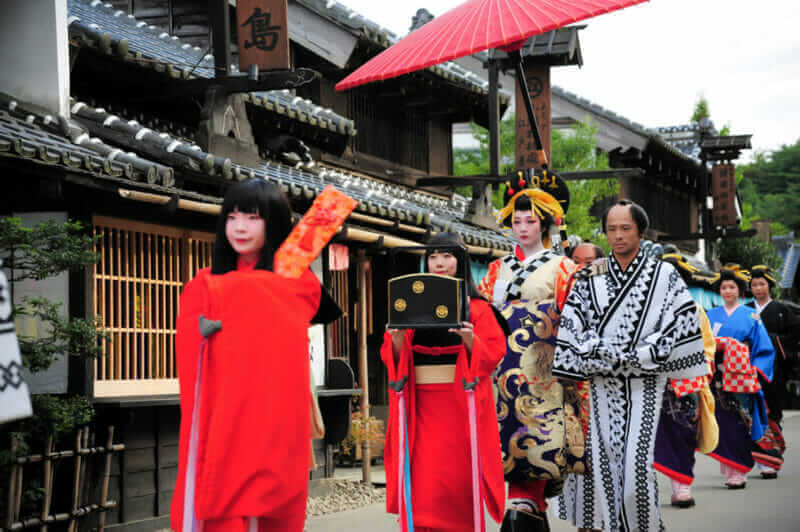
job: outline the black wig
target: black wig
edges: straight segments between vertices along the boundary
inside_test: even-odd
[[[723,268],[720,272],[719,283],[717,287],[718,291],[720,290],[723,281],[734,281],[739,289],[739,297],[744,297],[746,293],[747,287],[747,282],[743,279],[737,275],[732,270]]]
[[[443,249],[444,252],[452,254],[458,258],[458,263],[456,277],[463,279],[467,285],[469,296],[471,298],[483,298],[477,288],[472,276],[468,253],[467,256],[466,265],[459,255],[448,249]],[[462,247],[466,250],[466,246],[460,236],[454,233],[443,232],[433,235],[427,242],[427,246],[442,246],[443,248]],[[435,248],[426,249],[424,264],[424,271],[428,273],[428,257],[439,250]]]
[[[216,236],[213,250],[211,274],[223,274],[237,269],[238,256],[228,241],[225,232],[228,215],[235,210],[248,213],[257,213],[265,222],[265,243],[255,268],[272,271],[274,255],[278,248],[288,236],[292,228],[290,205],[284,193],[274,184],[263,179],[253,178],[232,185],[226,192],[218,222]]]

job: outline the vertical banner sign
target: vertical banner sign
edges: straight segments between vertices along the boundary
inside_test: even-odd
[[[735,202],[736,195],[735,166],[730,163],[724,163],[720,164],[715,164],[712,168],[712,191],[713,201],[712,220],[714,225],[725,227],[735,225],[737,222]]]
[[[250,65],[257,64],[261,70],[284,69],[290,69],[288,24],[287,15],[287,0],[238,0],[236,9],[237,15],[238,50],[240,71],[247,72]]]
[[[550,67],[546,65],[537,65],[526,62],[525,69],[528,88],[543,144],[542,148],[550,162],[551,154],[551,94]],[[534,168],[539,168],[534,138],[528,118],[519,83],[516,83],[515,111],[516,123],[516,140],[515,157],[517,169]]]

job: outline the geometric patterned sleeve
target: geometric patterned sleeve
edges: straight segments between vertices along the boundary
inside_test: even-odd
[[[709,372],[705,375],[689,379],[671,379],[672,389],[677,397],[681,397],[693,393],[697,393],[709,388],[710,381],[713,375],[713,367],[716,349],[716,341],[710,323],[702,306],[696,303],[696,308],[698,315],[700,329],[704,347],[704,352]]]
[[[493,292],[494,286],[497,280],[500,267],[500,259],[498,259],[489,264],[489,265],[487,274],[482,278],[478,285],[478,290],[487,300],[491,302],[493,298]]]
[[[664,282],[655,282],[649,289],[667,292],[661,308],[651,308],[649,312],[658,312],[660,317],[658,327],[643,338],[634,346],[626,345],[620,337],[601,338],[594,326],[589,324],[587,317],[591,316],[589,285],[588,280],[582,279],[578,281],[569,296],[560,320],[553,372],[573,378],[595,375],[642,376],[650,374],[664,374],[672,378],[690,378],[708,373],[694,302],[676,270],[668,264],[664,264],[665,272]]]

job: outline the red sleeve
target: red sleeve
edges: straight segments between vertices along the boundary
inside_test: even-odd
[[[408,356],[404,357],[401,354],[399,362],[395,365],[392,349],[392,341],[391,334],[387,331],[384,335],[384,341],[380,350],[380,355],[382,360],[386,366],[388,374],[388,380],[391,381],[397,380],[398,373],[405,374],[399,369],[405,358],[407,362]],[[413,338],[413,330],[410,329],[405,331],[405,334],[403,346],[403,351],[408,350],[410,354],[411,339]]]
[[[570,259],[565,257],[562,260],[557,271],[555,285],[555,296],[556,302],[559,312],[562,310],[568,295],[575,283],[575,274],[580,268]]]
[[[498,323],[494,313],[487,302],[479,299],[472,299],[470,305],[470,320],[474,325],[474,336],[472,352],[470,358],[470,374],[480,377],[490,375],[504,356],[506,352],[506,338],[501,327]]]
[[[493,299],[493,289],[498,277],[499,269],[500,271],[500,259],[498,259],[489,264],[489,265],[487,274],[482,278],[478,286],[479,292],[491,302]]]

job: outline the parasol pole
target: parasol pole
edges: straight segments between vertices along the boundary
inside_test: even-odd
[[[548,167],[547,157],[544,151],[537,120],[535,116],[532,103],[528,89],[524,68],[524,63],[520,49],[508,52],[510,57],[514,60],[517,77],[522,94],[523,99],[536,145],[538,159],[544,170]]]

